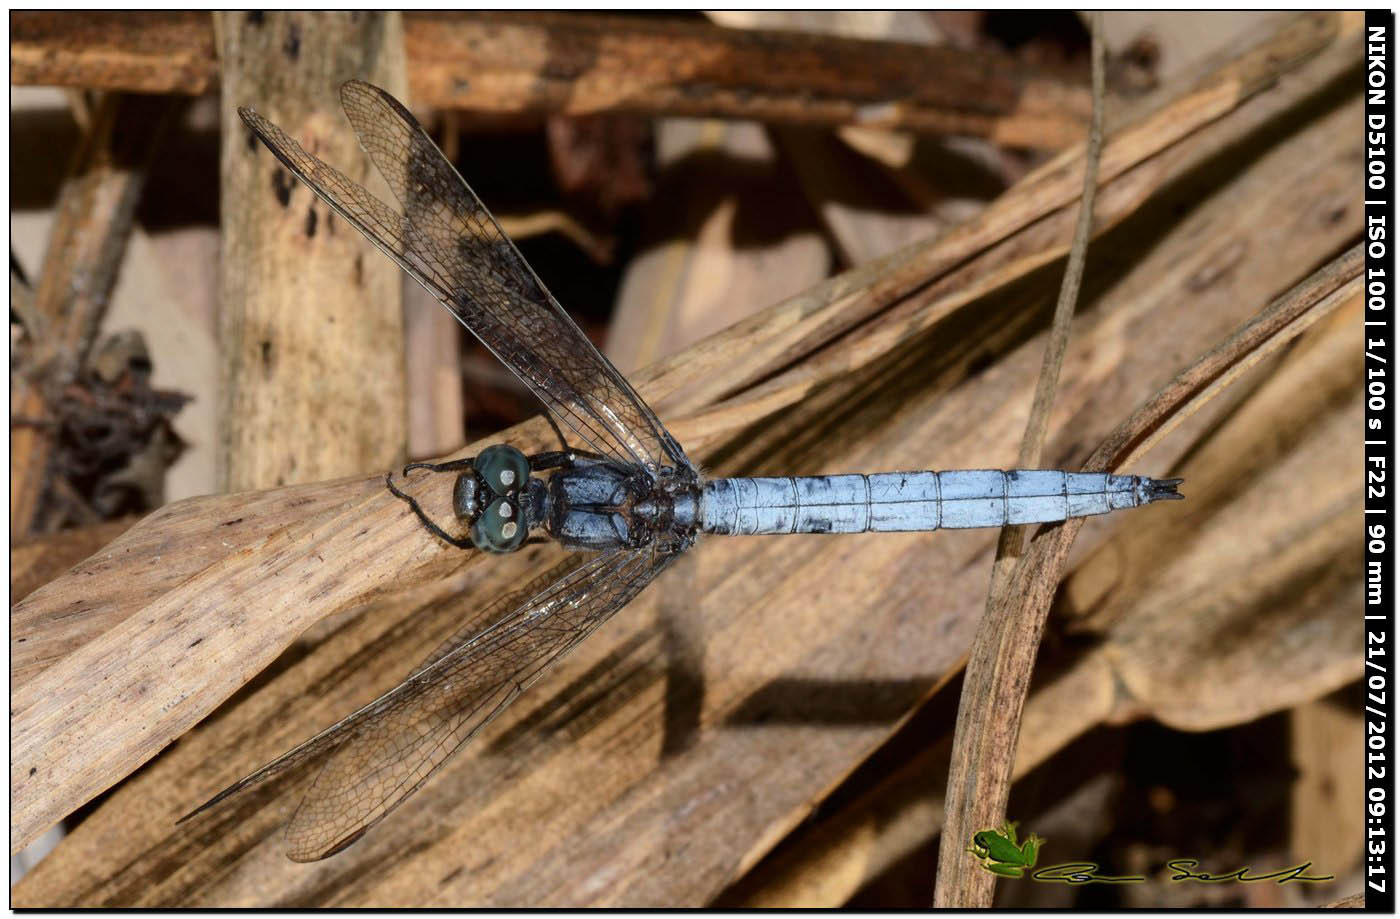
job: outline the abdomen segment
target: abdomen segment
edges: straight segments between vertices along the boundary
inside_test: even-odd
[[[1098,514],[1180,496],[1174,489],[1179,480],[1051,470],[957,470],[952,471],[797,477],[715,479],[704,482],[701,501],[702,530],[710,533],[736,534],[897,532],[1049,522]]]

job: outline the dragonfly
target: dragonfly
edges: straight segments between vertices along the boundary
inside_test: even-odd
[[[1177,479],[1048,470],[957,470],[809,476],[706,478],[627,380],[578,328],[413,115],[384,89],[353,80],[340,87],[342,106],[361,144],[401,206],[396,210],[308,151],[250,107],[238,108],[242,120],[286,168],[436,298],[540,399],[562,448],[529,455],[507,443],[491,445],[472,458],[405,466],[403,475],[453,473],[454,534],[438,524],[388,476],[385,483],[436,537],[457,548],[494,553],[516,552],[530,539],[552,540],[569,551],[568,560],[491,604],[481,620],[491,625],[452,636],[395,688],[224,790],[184,819],[301,766],[314,775],[284,832],[288,857],[311,862],[342,851],[395,809],[559,660],[622,608],[703,535],[897,532],[1055,522],[1180,498]]]

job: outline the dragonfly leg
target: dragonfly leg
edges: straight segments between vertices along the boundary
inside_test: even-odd
[[[460,549],[469,549],[474,548],[474,543],[469,539],[454,537],[446,532],[427,516],[415,498],[399,490],[393,483],[391,474],[386,474],[386,486],[393,495],[406,502],[423,525],[432,533],[449,544]],[[415,466],[430,466],[430,464],[411,464]],[[451,464],[439,464],[445,466]]]
[[[544,415],[562,445],[562,451],[558,451],[558,455],[564,455],[599,460],[605,460],[609,458],[601,454],[575,448],[570,446],[562,430],[554,417],[552,411],[547,410]],[[554,453],[537,454],[546,457],[557,455]],[[538,468],[555,468],[553,467],[534,467]]]
[[[558,438],[562,447],[562,452],[566,454],[570,452],[570,447],[559,425],[555,419],[552,410],[551,412],[546,405],[545,417]]]
[[[529,463],[532,471],[542,471],[560,468],[570,465],[576,454],[574,452],[550,451],[529,456]]]

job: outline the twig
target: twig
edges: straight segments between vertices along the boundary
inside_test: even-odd
[[[47,388],[56,388],[75,374],[87,356],[109,298],[131,229],[149,158],[159,140],[174,102],[164,98],[114,93],[103,100],[61,192],[44,265],[35,288],[35,306],[30,333],[41,336],[30,343],[30,374],[11,378],[12,414],[22,417],[44,417]],[[11,528],[16,535],[26,534],[34,524],[47,472],[51,444],[48,434],[36,427],[14,428],[11,443]]]
[[[1103,146],[1104,87],[1105,53],[1102,31],[1102,11],[1090,13],[1093,106],[1085,157],[1083,191],[1073,240],[1070,249],[1032,408],[1018,456],[1018,466],[1031,469],[1038,464],[1045,438],[1057,383],[1068,344],[1071,323],[1078,297],[1093,223],[1095,193],[1098,181],[1098,168]]]
[[[1357,244],[1305,279],[1176,378],[1155,397],[1118,426],[1083,466],[1085,471],[1106,471],[1118,469],[1200,408],[1237,377],[1280,348],[1342,304],[1353,292],[1348,285],[1359,284],[1362,260],[1362,247]]]

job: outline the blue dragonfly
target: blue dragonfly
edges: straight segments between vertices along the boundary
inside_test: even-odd
[[[287,856],[300,862],[326,858],[354,842],[401,803],[547,670],[633,598],[704,533],[730,535],[923,531],[1059,521],[1178,498],[1176,479],[1043,470],[962,470],[814,476],[705,478],[621,373],[598,351],[554,299],[471,189],[404,106],[378,87],[354,80],[341,87],[342,105],[361,143],[402,207],[395,210],[312,154],[255,110],[239,108],[243,122],[289,170],[441,302],[541,400],[562,448],[529,456],[509,444],[495,444],[474,457],[436,464],[412,463],[402,472],[453,473],[454,534],[430,518],[390,477],[385,482],[434,535],[453,546],[493,553],[514,552],[531,539],[551,539],[572,552],[569,560],[490,605],[487,628],[453,635],[398,686],[220,793],[185,819],[256,785],[303,767],[315,774],[286,830]]]

